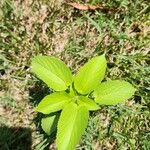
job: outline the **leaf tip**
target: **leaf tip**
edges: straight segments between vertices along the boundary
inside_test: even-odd
[[[105,52],[101,55],[105,57],[106,56],[106,52]]]
[[[39,112],[38,106],[37,106],[34,111],[37,112]]]
[[[35,108],[35,112],[41,112],[44,113],[41,111],[41,107],[40,109],[39,105]]]

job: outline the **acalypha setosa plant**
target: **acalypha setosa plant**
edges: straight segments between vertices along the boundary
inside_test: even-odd
[[[73,76],[69,68],[60,60],[54,57],[46,56],[37,56],[32,59],[32,69],[35,74],[42,80],[52,89],[55,91],[51,94],[46,96],[39,104],[35,110],[39,112],[45,114],[46,117],[42,118],[41,125],[44,131],[49,134],[57,130],[56,139],[57,150],[74,150],[86,128],[88,123],[89,111],[95,111],[100,109],[99,105],[115,105],[128,99],[134,94],[135,88],[129,83],[125,81],[119,80],[109,80],[101,83],[104,77],[106,69],[107,64],[106,60],[105,55],[100,55],[102,56],[97,56],[91,59],[83,66],[79,70],[77,74]]]

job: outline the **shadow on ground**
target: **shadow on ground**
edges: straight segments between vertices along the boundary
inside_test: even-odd
[[[29,91],[29,99],[31,103],[35,106],[37,106],[38,103],[47,95],[52,93],[52,91],[48,88],[46,84],[45,85],[42,81],[38,81],[36,82],[35,82],[33,86],[28,89]]]
[[[32,103],[35,108],[41,101],[45,96],[50,94],[53,92],[49,89],[51,88],[48,88],[46,84],[45,84],[41,81],[36,81],[33,86],[28,89],[29,91],[29,99],[30,103]],[[56,132],[55,132],[49,136],[42,130],[41,125],[41,120],[42,118],[47,116],[48,115],[44,115],[40,113],[37,113],[37,114],[33,120],[33,121],[37,128],[39,132],[39,133],[43,135],[43,141],[40,142],[44,144],[39,144],[42,146],[36,146],[39,148],[43,150],[44,148],[44,150],[55,149],[53,148],[54,144],[53,145],[56,136]]]
[[[43,82],[39,81],[37,81],[33,86],[28,89],[29,91],[29,100],[31,104],[32,102],[33,107],[35,107],[36,109],[37,106],[45,96],[52,93],[52,92]],[[36,126],[36,127],[40,128],[40,124],[41,118],[44,116],[40,113],[39,113],[35,116],[34,120],[33,120]]]
[[[31,150],[32,142],[31,134],[31,130],[30,128],[16,127],[12,127],[2,126],[4,127],[0,127],[0,150]]]

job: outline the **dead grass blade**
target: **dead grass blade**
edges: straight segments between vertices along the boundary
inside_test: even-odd
[[[69,5],[79,10],[86,11],[87,10],[91,11],[89,10],[93,11],[91,10],[98,10],[98,9],[104,12],[115,12],[119,10],[115,8],[112,9],[112,8],[105,7],[107,6],[99,5],[94,5],[88,4],[74,3],[66,3]]]
[[[95,10],[101,8],[103,8],[103,6],[95,5],[86,4],[74,3],[66,3],[69,5],[77,9],[82,10]]]

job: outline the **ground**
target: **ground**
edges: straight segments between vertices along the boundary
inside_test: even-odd
[[[46,85],[35,76],[31,70],[31,58],[37,55],[52,55],[61,59],[72,69],[74,73],[91,57],[106,53],[108,63],[107,72],[104,80],[111,79],[122,79],[132,83],[137,90],[134,96],[124,103],[114,106],[102,106],[100,110],[93,114],[92,112],[86,132],[76,149],[97,150],[150,150],[150,103],[149,99],[150,95],[150,73],[149,75],[150,68],[149,64],[150,60],[150,11],[149,0],[86,0],[82,1],[77,0],[73,1],[57,0],[1,0],[0,3],[0,136],[0,150],[23,150],[32,149],[36,150],[55,149],[55,142],[52,138],[45,135],[40,126],[40,116],[33,110],[39,102],[49,91]],[[108,7],[108,9],[102,9],[83,11],[75,9],[67,4],[67,2],[75,2],[86,3],[94,5],[100,5],[104,7]]]

